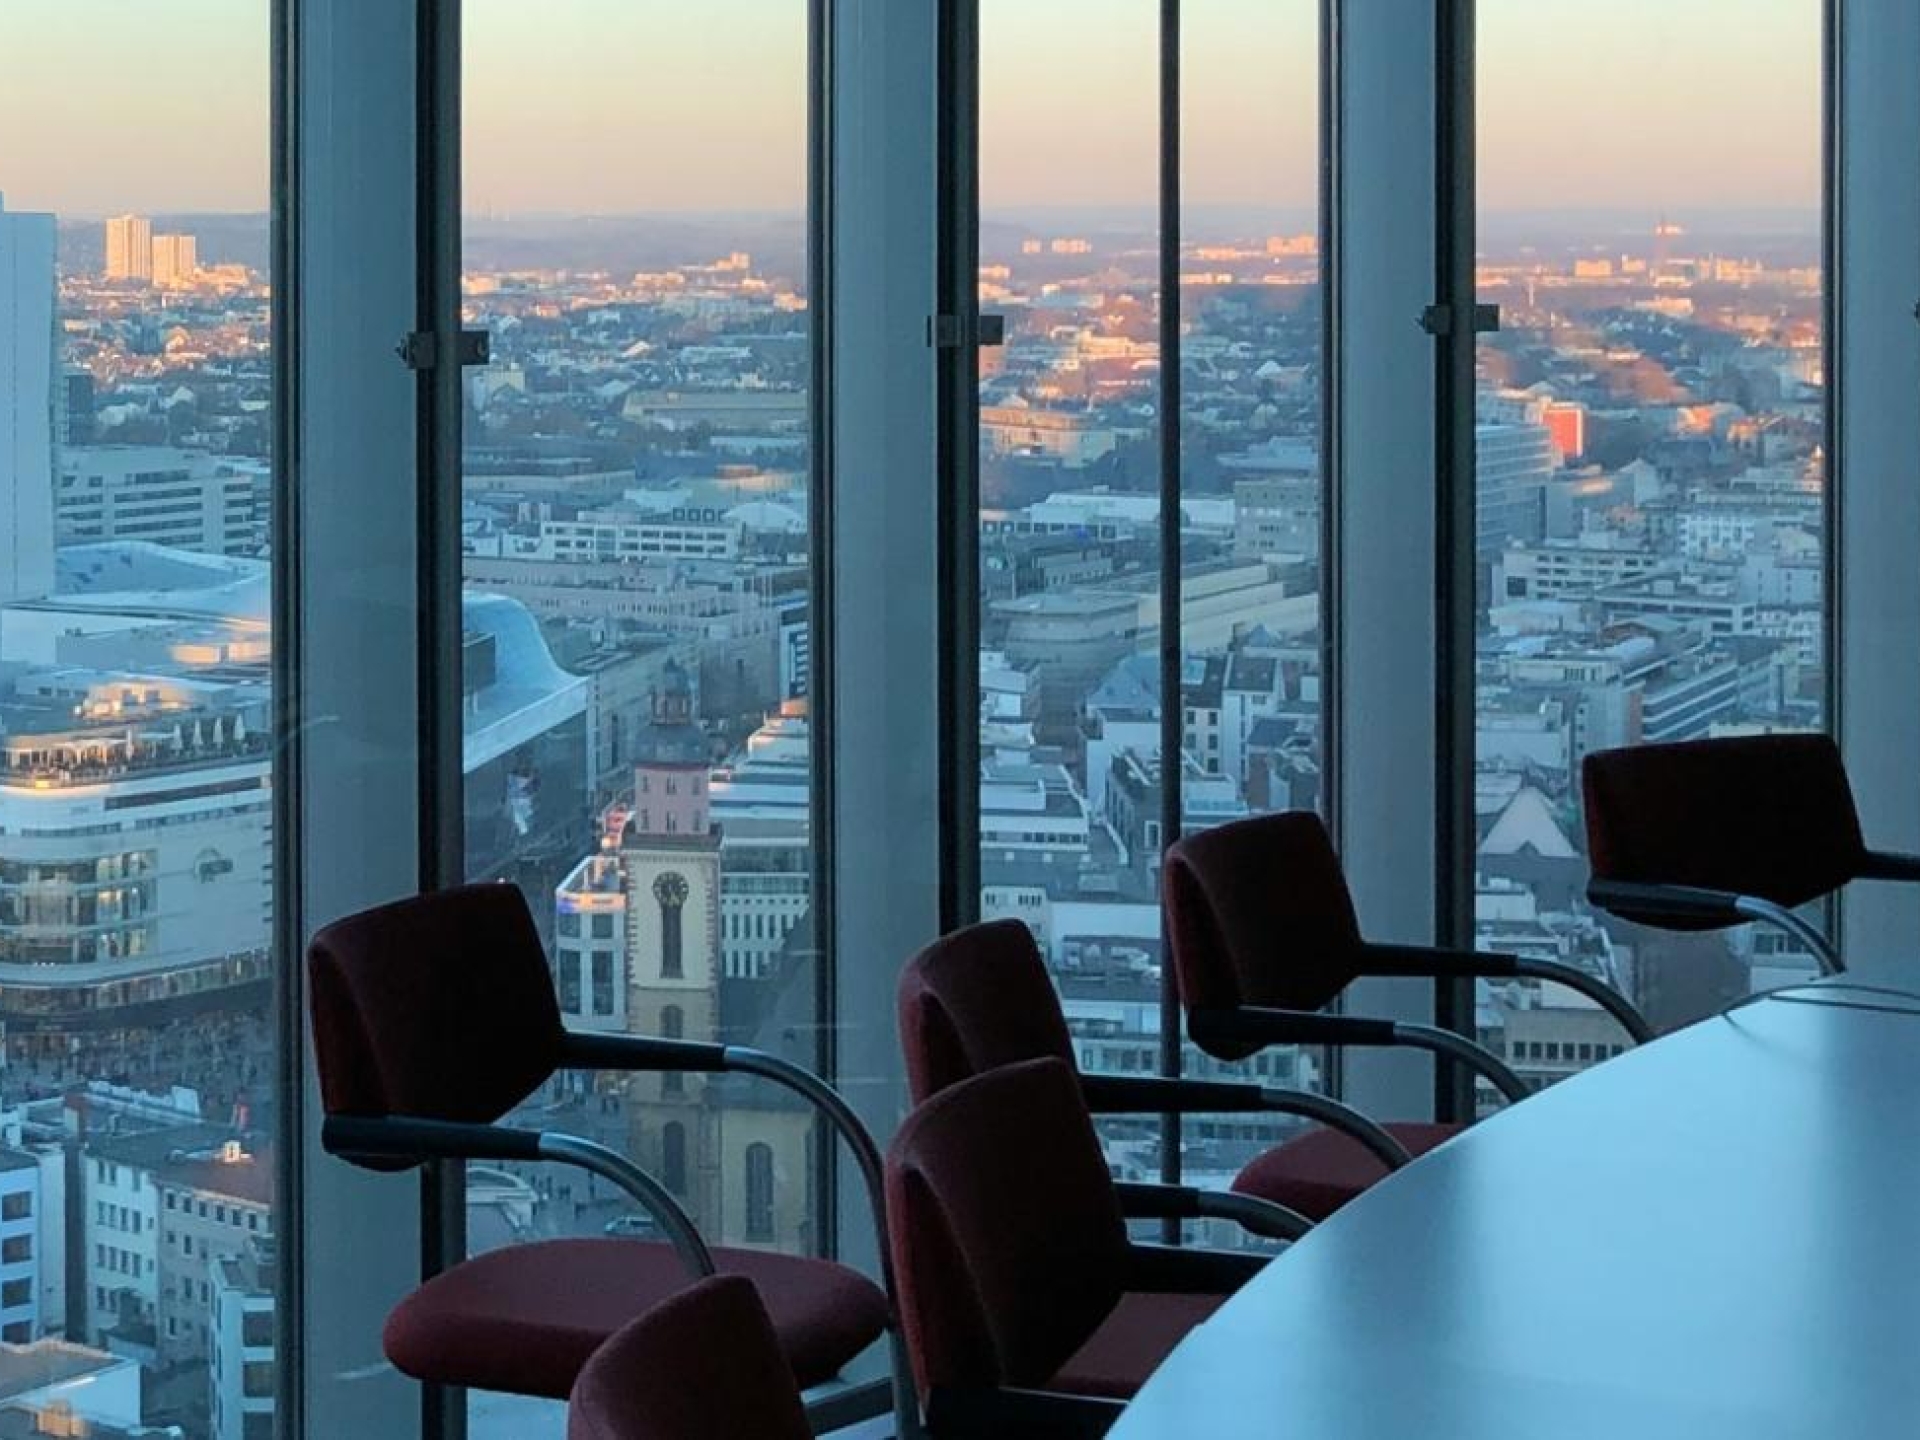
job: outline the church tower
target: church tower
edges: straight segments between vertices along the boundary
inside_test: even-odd
[[[711,822],[709,787],[710,753],[706,737],[695,722],[693,693],[687,673],[676,661],[665,667],[649,726],[636,738],[633,806],[620,846],[626,889],[627,1025],[634,1034],[710,1041],[718,1038],[720,975],[720,837]],[[705,1077],[664,1074],[633,1076],[628,1094],[632,1152],[703,1222],[718,1212],[718,1166],[702,1101]]]

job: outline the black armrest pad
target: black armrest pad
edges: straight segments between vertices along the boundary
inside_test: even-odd
[[[714,1043],[617,1034],[567,1031],[563,1039],[560,1068],[649,1072],[718,1073],[728,1069],[725,1047]]]
[[[1193,1187],[1168,1184],[1136,1182],[1117,1182],[1114,1188],[1123,1215],[1130,1219],[1198,1219],[1202,1216],[1198,1193]]]
[[[1861,878],[1909,882],[1920,881],[1920,855],[1870,850],[1865,853],[1860,871]]]
[[[1082,1088],[1089,1107],[1095,1114],[1215,1114],[1258,1111],[1265,1108],[1261,1087],[1230,1082],[1110,1075],[1082,1075]]]
[[[1135,1244],[1130,1246],[1125,1288],[1134,1291],[1165,1293],[1232,1294],[1266,1266],[1269,1257],[1258,1253]]]
[[[445,1159],[539,1161],[541,1138],[538,1131],[401,1116],[375,1117],[327,1116],[322,1121],[322,1144],[329,1153],[352,1161],[365,1158],[415,1161]]]
[[[1739,896],[1733,893],[1700,887],[1623,881],[1597,878],[1589,883],[1588,898],[1595,906],[1630,917],[1665,917],[1718,924],[1742,924],[1746,919],[1735,906]]]

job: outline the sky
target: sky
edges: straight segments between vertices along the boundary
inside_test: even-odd
[[[805,197],[805,0],[467,0],[465,150],[467,208],[490,215],[797,208]],[[1819,0],[1479,0],[1480,182],[1483,209],[1506,210],[1812,208],[1818,193]],[[52,209],[68,216],[264,209],[268,174],[268,0],[5,0],[0,5],[0,190],[14,209]],[[1155,191],[1157,0],[982,0],[982,198],[989,209],[1147,205]],[[1186,198],[1195,205],[1312,207],[1317,176],[1317,0],[1185,0]]]

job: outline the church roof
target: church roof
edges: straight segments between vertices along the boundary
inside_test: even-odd
[[[1492,856],[1511,856],[1529,853],[1552,859],[1575,859],[1578,853],[1554,816],[1551,802],[1538,788],[1523,784],[1494,822],[1479,846],[1481,854]]]

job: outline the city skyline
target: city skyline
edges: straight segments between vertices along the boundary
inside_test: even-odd
[[[711,6],[637,7],[599,0],[533,13],[506,0],[469,0],[466,39],[466,198],[474,214],[623,214],[792,210],[804,203],[805,11],[799,0],[729,0],[737,24],[715,25]],[[1819,51],[1821,7],[1812,0],[1702,0],[1685,8],[1647,0],[1534,0],[1480,7],[1480,191],[1486,209],[1747,209],[1816,204],[1819,179],[1819,65],[1782,62]],[[7,34],[31,38],[0,48],[0,188],[13,208],[95,220],[119,213],[249,213],[265,209],[268,171],[268,22],[266,0],[196,0],[195,24],[97,0],[10,0]],[[1154,7],[1143,0],[1055,0],[1046,11],[983,0],[982,196],[989,210],[1058,203],[1101,206],[1151,201],[1156,147]],[[1317,4],[1198,0],[1186,6],[1187,194],[1190,203],[1312,205],[1317,173]],[[689,113],[701,117],[700,145],[638,144],[651,132],[683,134]],[[145,111],[169,117],[128,147],[120,118]],[[1608,86],[1624,73],[1637,81],[1629,97]],[[255,82],[237,87],[209,81],[234,74]],[[89,88],[66,83],[82,69],[96,80]],[[111,108],[94,103],[103,86],[117,97]]]

